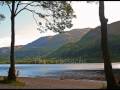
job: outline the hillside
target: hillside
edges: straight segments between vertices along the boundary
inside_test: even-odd
[[[83,29],[76,29],[68,31],[65,32],[65,33],[54,35],[56,36],[52,36],[42,37],[26,45],[21,47],[22,48],[17,49],[16,47],[15,51],[15,57],[18,58],[28,57],[41,56],[45,56],[50,53],[52,52],[63,45],[71,42],[78,42],[76,41],[80,40],[80,38],[90,30],[90,28],[87,28]],[[4,48],[1,48],[0,50],[1,56],[4,56],[9,55],[10,48],[8,47]]]
[[[6,61],[8,61],[10,56],[10,47],[2,47],[4,48],[0,48],[0,63]],[[16,47],[15,45],[15,50],[17,50],[21,49],[24,45],[17,45]]]
[[[0,55],[9,55],[10,51],[10,47],[4,47],[0,48]],[[15,50],[17,50],[21,49],[24,45],[17,45],[16,47],[15,45]]]
[[[91,30],[86,34],[77,42],[73,43],[69,43],[65,45],[64,45],[51,54],[50,53],[49,57],[60,58],[67,58],[71,57],[73,58],[77,58],[82,56],[83,57],[88,61],[86,62],[102,62],[101,59],[101,49],[100,45],[101,33],[99,25],[98,27],[95,27],[97,28]],[[119,61],[120,51],[120,20],[119,22],[115,22],[108,25],[108,31],[109,47],[111,58],[114,61]]]

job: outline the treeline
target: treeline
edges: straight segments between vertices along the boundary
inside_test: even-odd
[[[103,60],[101,58],[95,57],[80,56],[78,57],[64,57],[66,58],[60,57],[52,58],[37,56],[31,57],[27,56],[29,57],[19,58],[16,57],[15,60],[16,64],[69,64],[84,63],[103,63]],[[10,63],[9,58],[10,57],[3,57],[1,58],[0,59],[0,64],[9,64]],[[112,58],[111,56],[111,61],[114,62],[119,62],[120,58],[120,57],[118,57]]]

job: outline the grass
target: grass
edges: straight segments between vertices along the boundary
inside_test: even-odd
[[[106,85],[105,83],[101,85],[103,86],[99,89],[107,89],[107,84]]]
[[[107,84],[103,84],[101,88],[99,89],[107,89]],[[120,85],[118,83],[117,86],[116,86],[112,88],[109,89],[120,89]]]
[[[3,84],[8,84],[16,86],[25,86],[25,83],[18,80],[8,80],[7,77],[0,77],[0,83]]]

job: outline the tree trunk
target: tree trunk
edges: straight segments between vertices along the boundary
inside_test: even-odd
[[[107,81],[107,88],[113,88],[117,85],[112,71],[112,67],[109,54],[108,47],[107,32],[107,21],[109,21],[105,18],[104,13],[104,1],[99,1],[99,16],[101,24],[101,42],[102,56],[104,61],[104,65],[105,77]]]
[[[15,5],[15,1],[12,1],[12,5],[11,18],[11,45],[10,58],[10,66],[8,74],[8,79],[11,80],[16,80],[15,67],[14,53],[14,49],[15,39],[15,16],[14,11]]]

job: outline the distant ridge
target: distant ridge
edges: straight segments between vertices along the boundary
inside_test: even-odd
[[[63,33],[52,36],[41,37],[38,39],[32,42],[27,44],[27,45],[20,46],[16,46],[15,50],[15,54],[16,58],[26,57],[30,56],[28,57],[37,56],[45,56],[49,54],[50,53],[51,53],[60,47],[66,44],[71,42],[72,43],[76,42],[82,38],[80,37],[82,37],[92,28],[86,28],[84,29],[75,29],[68,31],[67,31]],[[8,47],[4,47],[6,48],[0,48],[1,55],[9,55],[10,48]]]
[[[54,52],[49,55],[49,57],[59,58],[59,57],[63,58],[67,58],[71,57],[73,58],[77,58],[81,56],[83,56],[87,61],[88,62],[103,62],[101,58],[101,45],[100,47],[101,33],[100,26],[99,26],[95,28],[90,30],[90,31],[81,38],[78,42],[72,43],[68,43],[65,45],[64,45],[58,49]],[[120,21],[116,22],[113,23],[109,24],[108,25],[108,38],[109,42],[108,43],[111,57],[112,61],[120,61]]]

